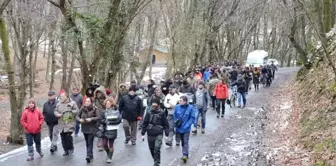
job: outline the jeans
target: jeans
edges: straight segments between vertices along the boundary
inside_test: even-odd
[[[188,157],[189,155],[189,142],[190,132],[186,132],[188,133],[175,133],[180,136],[182,144],[182,150],[183,156]]]
[[[222,116],[225,114],[225,109],[226,99],[217,99],[216,105],[217,105],[216,109],[218,117],[220,114],[220,110],[222,110]],[[221,108],[222,106],[222,109]]]
[[[64,151],[74,150],[73,141],[72,132],[62,132],[60,133],[62,144]]]
[[[94,134],[89,133],[91,134],[84,133],[85,142],[86,142],[87,157],[93,157],[93,148],[94,136],[95,138]]]
[[[28,155],[30,156],[34,156],[34,149],[33,145],[35,142],[35,147],[37,152],[40,153],[41,153],[41,133],[34,134],[26,133],[25,132],[27,146],[28,148]]]
[[[202,108],[198,108],[198,111],[196,115],[196,118],[194,126],[197,128],[198,124],[198,120],[200,115],[201,115],[201,121],[203,130],[205,128],[206,120],[206,111]]]
[[[243,100],[243,104],[245,107],[246,103],[246,92],[237,92],[238,104],[238,106],[241,106],[242,102],[241,100]]]
[[[169,135],[166,143],[171,144],[172,144],[173,140],[174,132],[174,127],[175,127],[173,115],[168,114],[170,115],[167,116],[167,120],[169,125]],[[178,134],[177,133],[175,139],[177,144],[179,144],[181,140],[180,139],[180,138]]]
[[[80,123],[76,118],[75,125],[75,135],[79,135],[78,134],[80,130]]]
[[[211,100],[212,108],[216,108],[216,96],[211,96]]]
[[[131,140],[132,143],[135,143],[137,138],[136,139],[137,135],[137,123],[139,122],[135,121],[129,121],[125,119],[123,119],[123,126],[125,134],[126,139],[127,141]]]
[[[151,154],[154,160],[154,166],[160,166],[161,153],[161,149],[163,137],[163,135],[160,135],[156,136],[148,136],[148,143],[150,151]]]

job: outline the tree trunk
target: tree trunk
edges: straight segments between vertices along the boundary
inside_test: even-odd
[[[23,139],[22,135],[23,131],[21,126],[20,123],[20,116],[21,114],[19,109],[18,111],[17,99],[15,87],[15,77],[11,61],[10,54],[8,38],[8,32],[6,26],[6,24],[4,18],[0,17],[0,39],[2,43],[2,49],[4,58],[6,65],[6,70],[8,75],[9,89],[10,104],[11,110],[10,134],[7,139],[7,141],[12,143],[23,144]]]
[[[35,86],[35,82],[37,70],[36,69],[37,63],[37,59],[39,50],[39,46],[40,45],[36,44],[35,53],[33,65],[33,81],[34,79],[33,84],[33,89]],[[38,41],[37,43],[39,43]]]
[[[72,80],[72,79],[75,62],[76,58],[75,51],[71,51],[71,62],[70,67],[68,71],[69,71],[69,73],[67,81],[67,86],[66,86],[68,91],[66,92],[70,94],[70,89],[71,87],[74,88],[79,88],[78,85],[75,85],[73,84],[75,83],[75,84],[78,82],[74,80]],[[75,87],[70,86],[73,85],[74,85],[74,86]]]
[[[30,45],[29,56],[29,90],[30,98],[33,98],[34,97],[33,92],[33,81],[34,83],[33,76],[33,62],[34,48],[33,50],[34,46],[33,44]]]
[[[56,68],[56,59],[55,55],[56,57],[55,53],[56,55],[55,39],[54,37],[51,37],[50,41],[51,49],[51,72],[50,83],[49,90],[53,90],[54,88],[54,83]]]
[[[331,29],[333,25],[332,24],[331,9],[331,3],[330,1],[332,0],[323,0],[323,4],[324,4],[323,8],[324,16],[323,14],[324,26],[325,30],[323,31],[326,33],[328,33]]]
[[[48,46],[47,62],[47,66],[45,78],[46,82],[49,82],[49,77],[51,62],[51,57],[52,51],[51,47],[52,49],[51,45],[51,41],[49,41]]]
[[[64,89],[66,93],[67,91],[68,93],[67,80],[67,74],[68,58],[68,48],[66,40],[64,36],[62,36],[60,42],[61,42],[62,56],[62,70],[61,89]]]

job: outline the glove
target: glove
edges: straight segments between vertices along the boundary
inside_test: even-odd
[[[138,115],[137,120],[141,120],[142,118],[143,117],[139,116]]]

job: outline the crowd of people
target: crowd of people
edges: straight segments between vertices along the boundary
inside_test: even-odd
[[[63,156],[74,155],[73,135],[77,137],[81,128],[86,144],[86,163],[92,162],[93,156],[94,139],[98,138],[98,150],[106,152],[106,162],[111,164],[114,151],[114,142],[117,137],[119,127],[121,123],[125,134],[125,144],[131,143],[134,147],[137,142],[137,133],[140,129],[143,141],[147,133],[147,138],[149,149],[154,161],[154,166],[160,165],[161,158],[160,152],[163,141],[168,146],[172,146],[175,139],[175,146],[182,146],[182,161],[187,162],[189,155],[189,144],[190,134],[205,133],[206,129],[206,113],[209,108],[217,112],[217,118],[224,117],[227,103],[231,106],[234,102],[229,94],[229,89],[233,93],[237,93],[237,107],[245,109],[247,102],[246,97],[253,83],[255,91],[259,91],[259,84],[270,85],[277,69],[275,65],[242,67],[237,62],[218,64],[199,66],[191,69],[184,73],[178,70],[171,79],[163,80],[158,83],[151,79],[145,87],[133,81],[129,86],[124,84],[120,85],[117,95],[99,84],[89,85],[84,96],[80,94],[80,88],[73,88],[71,96],[62,89],[57,97],[54,91],[47,92],[49,99],[43,106],[43,110],[39,111],[33,98],[29,100],[28,105],[22,114],[21,123],[24,129],[28,148],[28,161],[34,160],[34,142],[37,153],[42,157],[41,144],[41,126],[45,122],[48,127],[51,142],[50,151],[53,155],[57,150],[57,141],[60,136],[64,152]]]

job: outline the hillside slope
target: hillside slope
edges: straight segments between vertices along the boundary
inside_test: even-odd
[[[304,148],[310,152],[310,163],[317,166],[328,165],[336,165],[336,132],[335,128],[336,124],[336,101],[334,97],[336,88],[335,75],[332,69],[328,64],[328,62],[321,53],[317,53],[318,58],[308,67],[303,67],[297,74],[294,89],[295,89],[293,99],[294,99],[293,106],[295,110],[299,112],[299,142]],[[336,44],[332,42],[328,48],[328,49],[335,61],[336,53]],[[336,37],[333,37],[332,41],[335,41]],[[318,50],[315,52],[322,52]]]

